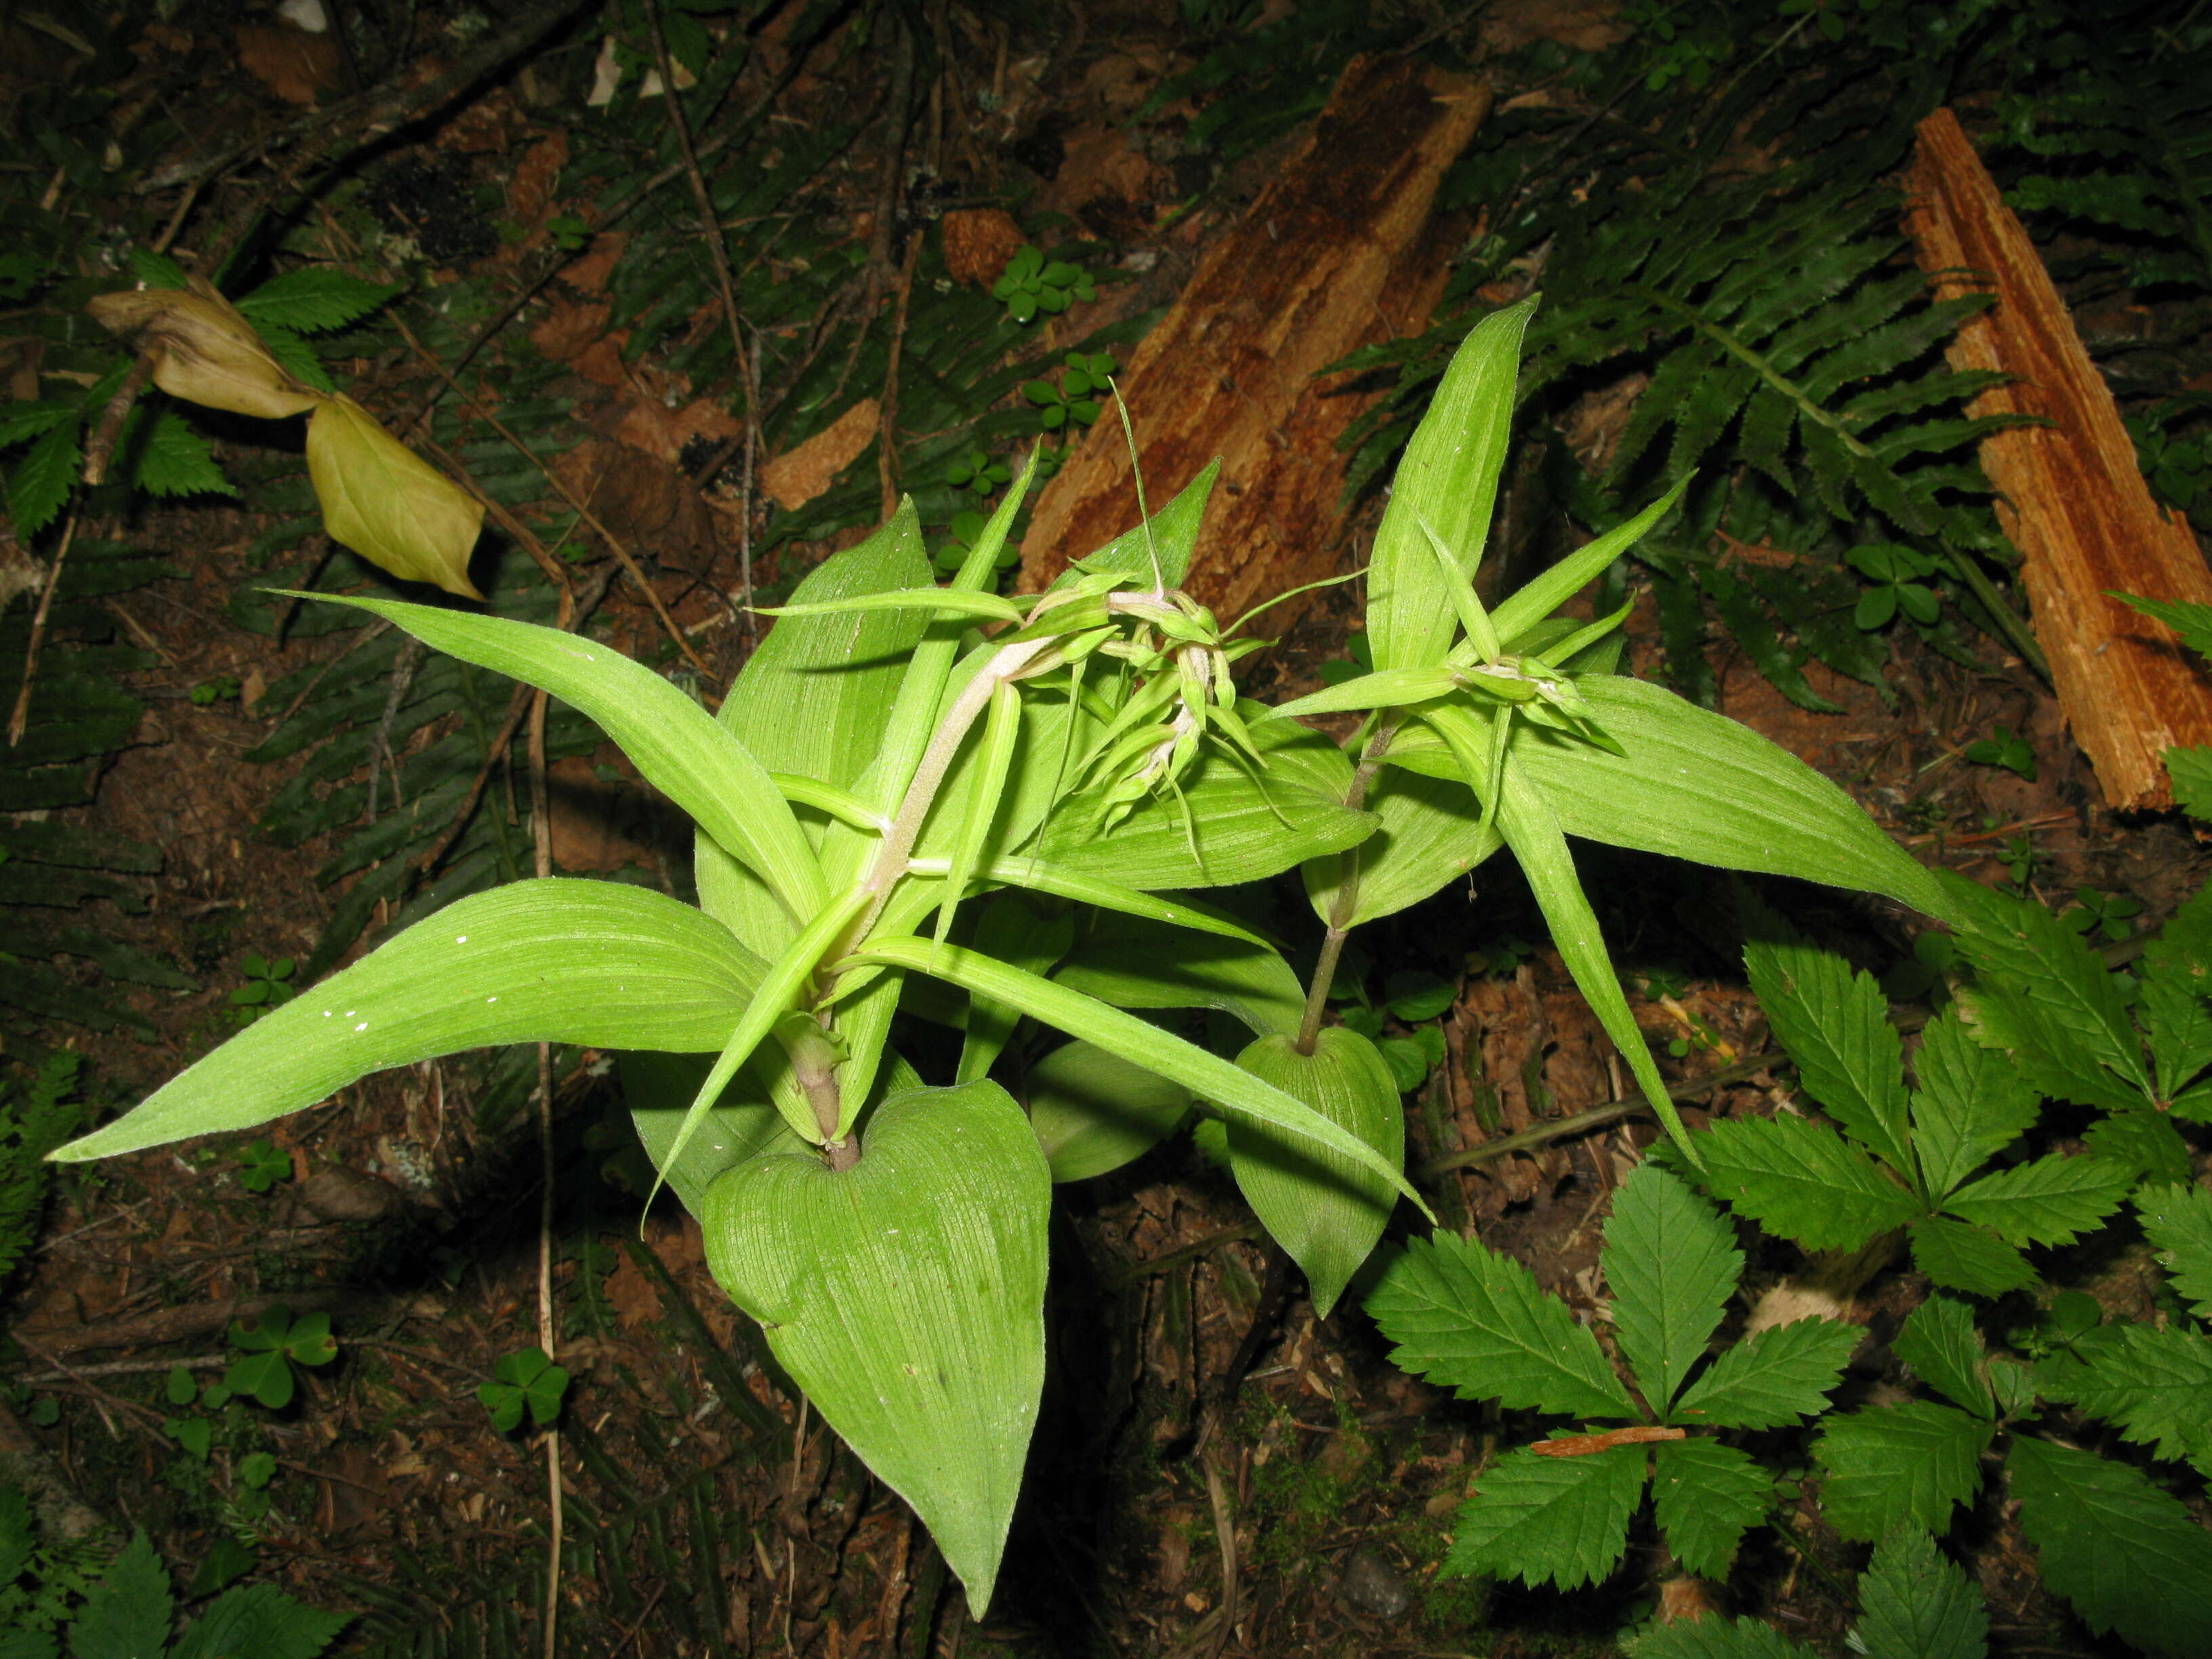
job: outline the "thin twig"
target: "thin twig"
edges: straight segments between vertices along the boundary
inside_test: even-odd
[[[1622,1098],[1568,1117],[1540,1122],[1520,1132],[1433,1159],[1420,1166],[1416,1174],[1425,1178],[1494,1161],[1517,1152],[1534,1150],[1557,1140],[1601,1128],[1626,1118],[1650,1113],[1650,1104],[1641,1096]],[[1667,1091],[1670,1099],[1686,1102],[1727,1084],[1741,1081],[1781,1062],[1779,1057],[1771,1054],[1753,1057],[1699,1078],[1673,1085]]]
[[[507,753],[533,697],[532,688],[519,684],[514,691],[507,711],[499,732],[487,749],[485,757],[468,793],[447,830],[417,863],[417,877],[426,877],[434,871],[466,827],[480,802],[490,776]]]
[[[64,1369],[58,1359],[53,1362],[55,1369],[15,1379],[20,1384],[31,1385],[67,1379],[75,1380],[94,1376],[165,1373],[173,1369],[202,1370],[228,1367],[235,1358],[234,1355],[218,1354],[183,1358],[148,1361],[118,1361]]]
[[[538,270],[525,276],[507,303],[480,326],[452,365],[454,374],[463,369],[529,305],[546,284],[584,252],[587,244],[574,248],[550,247]],[[702,161],[743,142],[771,111],[775,101],[801,73],[813,52],[827,37],[826,28],[802,46],[795,46],[785,67],[770,86],[739,118],[720,135],[697,144],[696,158]],[[605,232],[671,181],[684,175],[684,168],[680,164],[660,169],[602,213],[592,225],[594,233]],[[407,425],[420,424],[437,402],[434,391],[426,398]]]
[[[550,1361],[557,1356],[557,1335],[552,1280],[555,1173],[552,1128],[553,1075],[550,1042],[538,1044],[537,1126],[541,1182],[538,1222],[537,1308],[538,1345]],[[549,1513],[548,1556],[542,1618],[544,1659],[556,1659],[563,1519],[562,1486],[558,1425],[545,1431]],[[552,855],[545,729],[549,697],[541,689],[532,697],[529,746],[530,785],[535,874],[542,880],[551,876]],[[556,626],[566,633],[580,620],[573,588],[562,583]]]
[[[8,725],[8,744],[12,749],[19,744],[27,729],[28,711],[48,627],[51,610],[63,575],[64,563],[74,538],[78,514],[73,505],[65,520],[61,538],[50,569],[31,628],[24,662],[23,677]]]
[[[539,471],[551,488],[601,538],[650,605],[668,636],[697,671],[709,680],[714,677],[696,654],[623,542],[592,513],[587,501],[578,496],[494,414],[483,408],[395,313],[391,320],[414,351],[447,385],[472,417],[483,420]],[[511,513],[474,483],[459,463],[425,433],[422,441],[484,505],[498,523],[523,544],[557,585],[565,585],[565,574],[539,539]]]
[[[898,380],[910,295],[922,240],[918,235],[911,240],[901,268],[884,387],[880,404],[879,442],[880,520],[889,520],[897,508],[899,483],[896,451]]]
[[[674,77],[673,64],[665,42],[659,0],[647,0],[647,9],[668,120],[678,139],[679,149],[701,216],[702,228],[719,285],[740,380],[747,379],[745,344],[725,240],[710,192],[699,163],[691,132],[684,115]]]

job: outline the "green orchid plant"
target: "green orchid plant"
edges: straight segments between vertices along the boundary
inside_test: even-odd
[[[1940,914],[1943,892],[1835,787],[1747,729],[1613,671],[1620,612],[1593,623],[1552,615],[1668,509],[1671,494],[1488,612],[1473,590],[1505,445],[1528,301],[1485,319],[1460,350],[1402,463],[1367,578],[1375,672],[1276,710],[1239,697],[1231,671],[1252,648],[1181,591],[1216,469],[1074,568],[1041,596],[990,592],[995,563],[1037,466],[1034,457],[945,586],[935,586],[913,507],[808,576],[713,717],[655,672],[586,638],[478,615],[370,599],[343,599],[460,658],[545,689],[592,717],[696,823],[696,907],[616,882],[542,878],[458,901],[260,1019],[122,1116],[56,1154],[83,1160],[249,1127],[315,1103],[371,1071],[489,1044],[549,1041],[622,1051],[635,1125],[663,1181],[701,1220],[712,1271],[827,1420],[927,1524],[979,1609],[991,1598],[1041,1394],[1049,1188],[1121,1166],[1199,1112],[1221,1121],[1239,1187],[1328,1309],[1373,1249],[1407,1182],[1398,1085],[1370,1038],[1320,1018],[1348,931],[1420,901],[1509,846],[1528,874],[1563,956],[1670,1131],[1681,1128],[1628,1008],[1567,849],[1568,835],[1878,891]],[[1327,933],[1318,972],[1304,987],[1273,945],[1186,890],[1256,881],[1297,866]],[[955,1075],[932,1086],[890,1044],[900,1008],[963,1033]],[[1220,1009],[1253,1033],[1233,1059],[1166,1030],[1159,1010]],[[1364,710],[1365,726],[1346,747],[1286,715]],[[1028,1056],[1019,1102],[992,1073],[1046,1031],[1069,1040]]]

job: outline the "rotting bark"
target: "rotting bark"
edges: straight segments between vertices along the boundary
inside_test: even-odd
[[[1212,248],[1167,316],[1148,333],[1119,383],[1133,412],[1149,499],[1164,502],[1218,454],[1224,463],[1219,491],[1186,587],[1227,622],[1259,600],[1334,573],[1345,519],[1340,505],[1346,465],[1336,442],[1373,398],[1318,372],[1353,350],[1423,328],[1442,291],[1456,228],[1433,212],[1437,185],[1490,109],[1490,88],[1402,61],[1361,58],[1349,64],[1307,138],[1230,231]],[[1023,590],[1042,590],[1075,557],[1126,528],[1136,509],[1128,454],[1117,422],[1103,419],[1042,495],[1024,546]],[[1271,630],[1285,628],[1291,618],[1282,609],[1268,613]]]
[[[2126,811],[2172,805],[2162,756],[2168,746],[2212,744],[2212,684],[2161,626],[2106,595],[2116,591],[2177,601],[2212,604],[2212,574],[2185,518],[2161,511],[2151,499],[2114,399],[2086,351],[2047,271],[1951,112],[1941,108],[1921,123],[1907,227],[1941,295],[1995,292],[1997,306],[1962,329],[1948,353],[1954,369],[1998,369],[2017,379],[1982,393],[1970,406],[1971,414],[2024,413],[2053,423],[1996,433],[1981,443],[1981,463],[1998,490],[1998,522],[2021,551],[2035,633],[2049,659],[2054,687],[2076,739],[2095,769],[2108,807]]]

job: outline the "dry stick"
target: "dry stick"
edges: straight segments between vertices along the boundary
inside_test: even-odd
[[[29,634],[22,679],[8,724],[8,746],[17,747],[27,728],[28,711],[54,601],[80,518],[77,506],[72,502]],[[86,448],[81,476],[82,489],[96,488],[105,481],[106,470],[127,416],[150,378],[157,360],[155,352],[142,353],[114,392]]]
[[[897,509],[898,478],[896,452],[898,379],[910,294],[923,238],[917,234],[909,243],[901,270],[880,409],[879,438],[880,520],[888,521]]]
[[[28,712],[54,597],[58,588],[65,560],[76,532],[77,511],[73,505],[65,520],[60,543],[51,567],[30,630],[21,682],[8,725],[8,744],[11,750],[19,744],[27,729]]]
[[[712,198],[699,164],[690,130],[684,116],[665,40],[659,0],[647,0],[647,9],[668,120],[678,139],[679,149],[701,216],[702,226],[719,285],[740,378],[746,379],[746,349],[725,240]]]
[[[402,127],[430,116],[470,88],[523,55],[588,3],[588,0],[549,0],[458,57],[450,72],[421,86],[396,85],[358,95],[303,117],[276,134],[237,144],[205,161],[164,170],[137,187],[141,195],[182,185],[202,184],[259,155],[290,147],[292,155],[256,196],[206,246],[215,250],[202,261],[204,271],[218,271],[266,214],[293,191],[308,171],[322,161],[334,167]]]
[[[572,249],[551,248],[535,273],[526,275],[508,302],[483,324],[452,365],[453,374],[460,372],[530,304],[544,286],[585,251],[582,247]],[[772,109],[775,102],[801,72],[813,49],[811,45],[805,51],[794,52],[781,75],[727,132],[698,145],[696,154],[702,161],[742,142]],[[607,210],[592,228],[596,232],[605,231],[666,184],[683,175],[684,168],[675,165],[651,175],[635,190]],[[426,420],[438,397],[433,391],[406,424],[414,428]]]
[[[1424,1178],[1497,1160],[1515,1152],[1535,1149],[1556,1140],[1600,1128],[1626,1118],[1650,1113],[1650,1104],[1641,1097],[1620,1098],[1569,1117],[1541,1122],[1508,1136],[1428,1161],[1415,1172]],[[1667,1093],[1674,1101],[1689,1101],[1718,1086],[1742,1080],[1781,1063],[1780,1057],[1770,1054],[1747,1059],[1706,1075],[1671,1085]]]
[[[508,710],[499,732],[488,748],[487,754],[466,797],[445,832],[417,863],[417,877],[428,877],[465,830],[480,802],[490,776],[508,750],[533,697],[532,688],[518,684],[512,696]]]
[[[553,1091],[551,1044],[541,1041],[538,1046],[538,1081],[537,1124],[541,1169],[538,1264],[538,1344],[550,1361],[557,1355],[552,1284],[552,1237],[555,1173],[551,1121]],[[558,1425],[547,1428],[545,1437],[549,1498],[549,1548],[543,1616],[544,1659],[556,1659],[563,1511]],[[536,875],[542,880],[551,875],[551,842],[545,745],[545,720],[550,697],[540,689],[532,696],[529,748],[530,783]],[[557,627],[565,633],[576,623],[574,592],[564,580],[561,586]]]
[[[694,651],[625,544],[592,511],[587,501],[575,495],[506,425],[465,390],[440,361],[424,347],[402,319],[394,313],[392,321],[410,346],[458,398],[472,417],[483,420],[535,466],[558,495],[601,538],[648,602],[667,635],[697,672],[710,680],[714,677]],[[516,517],[476,483],[458,461],[424,433],[422,442],[442,459],[509,534],[516,536],[559,586],[566,587],[566,576],[541,543]]]

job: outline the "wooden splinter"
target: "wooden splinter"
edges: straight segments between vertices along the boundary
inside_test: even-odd
[[[2041,416],[2052,424],[2003,430],[1982,441],[1981,465],[1998,491],[1999,525],[2020,551],[2034,629],[2066,717],[2097,775],[2107,805],[2119,811],[2169,807],[2173,802],[2162,757],[2167,747],[2212,744],[2212,681],[2161,625],[2106,595],[2112,592],[2212,605],[2212,574],[2186,520],[2154,503],[2112,393],[2092,362],[2047,272],[1954,115],[1940,108],[1920,124],[1906,227],[1941,297],[1994,292],[1997,305],[1964,326],[1948,351],[1954,369],[1996,369],[2016,378],[1979,395],[1968,408],[1974,416],[2008,412]]]

